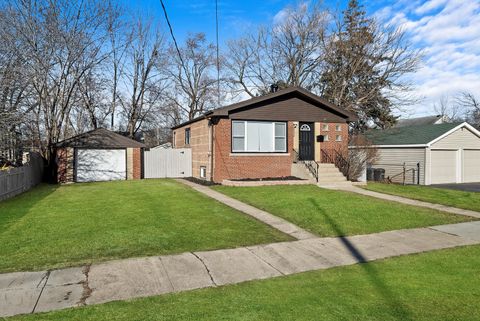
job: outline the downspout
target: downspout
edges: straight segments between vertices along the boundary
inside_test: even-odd
[[[209,134],[209,148],[208,153],[209,161],[208,163],[210,175],[209,180],[213,181],[214,161],[214,124],[211,118],[210,118],[208,122]]]

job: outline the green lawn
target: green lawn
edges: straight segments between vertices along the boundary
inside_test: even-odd
[[[460,208],[476,211],[480,211],[480,193],[476,192],[467,192],[455,190],[435,188],[427,186],[409,185],[405,186],[396,184],[369,183],[365,188],[373,191],[396,195],[418,200]]]
[[[184,185],[171,180],[143,180],[131,181],[77,184],[66,186],[43,185],[10,200],[0,203],[0,272],[41,269],[75,265],[117,258],[166,254],[197,250],[205,250],[234,247],[279,241],[290,240],[289,237],[251,218],[205,196]]]
[[[147,298],[124,302],[115,302],[99,305],[35,315],[16,317],[10,320],[71,320],[75,321],[104,320],[130,321],[135,320],[232,320],[252,321],[263,320],[340,320],[391,321],[426,320],[459,321],[480,320],[480,310],[478,306],[480,298],[480,245],[400,257],[374,262],[305,273],[262,281],[254,281],[241,284]]]
[[[332,236],[365,234],[388,230],[411,228],[460,222],[472,220],[469,218],[428,209],[410,206],[364,196],[352,193],[322,189],[313,185],[298,185],[292,186],[235,187],[217,186],[214,189],[285,219],[320,236]]]

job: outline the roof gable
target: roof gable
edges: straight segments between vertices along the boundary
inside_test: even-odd
[[[102,128],[98,128],[72,137],[57,143],[55,147],[65,147],[88,148],[99,148],[97,149],[106,148],[142,148],[146,146],[141,143],[129,138],[109,130]]]
[[[358,118],[354,114],[349,112],[302,88],[298,87],[292,87],[282,90],[262,96],[256,97],[237,103],[213,110],[211,113],[212,116],[227,116],[232,113],[251,108],[262,107],[266,105],[271,101],[275,101],[282,100],[283,97],[296,97],[308,102],[309,102],[318,107],[323,108],[344,118],[350,121],[354,121]]]

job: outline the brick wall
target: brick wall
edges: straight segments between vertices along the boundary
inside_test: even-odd
[[[141,179],[142,164],[141,153],[141,148],[134,148],[133,151],[133,173],[132,177],[134,180],[137,179]]]
[[[220,119],[214,130],[214,153],[215,157],[213,166],[214,170],[213,181],[220,183],[225,179],[259,178],[276,177],[283,177],[291,175],[292,154],[293,140],[294,134],[292,121],[288,123],[288,153],[282,155],[278,154],[273,155],[263,154],[256,155],[252,154],[231,154],[231,119]]]
[[[192,176],[200,179],[200,167],[205,166],[207,171],[206,178],[210,178],[211,167],[209,163],[210,154],[209,149],[210,140],[209,139],[209,131],[208,120],[204,119],[184,126],[174,130],[174,136],[175,140],[174,145],[175,148],[191,148],[192,152]],[[190,127],[190,145],[185,145],[185,129]]]
[[[320,149],[327,150],[336,150],[345,154],[348,150],[348,124],[344,123],[326,123],[328,126],[328,130],[324,130],[323,125],[325,123],[319,123],[319,131],[320,135],[328,135],[330,139],[319,144]],[[337,135],[341,136],[341,141],[336,141],[336,137]],[[340,126],[340,131],[336,131],[336,125]]]
[[[56,151],[57,176],[57,183],[70,183],[74,181],[74,149],[69,147],[70,148],[61,148]]]

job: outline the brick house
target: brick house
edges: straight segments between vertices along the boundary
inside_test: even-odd
[[[326,163],[329,159],[328,155],[334,152],[346,153],[348,149],[348,123],[356,120],[356,116],[301,88],[293,87],[210,111],[194,119],[173,127],[173,148],[192,148],[192,173],[194,177],[221,183],[225,180],[273,178],[293,176],[294,166],[291,165],[298,160],[305,162]]]
[[[141,179],[143,166],[143,151],[145,145],[136,141],[114,132],[101,128],[93,130],[70,138],[56,144],[57,182],[62,183],[119,180]]]

